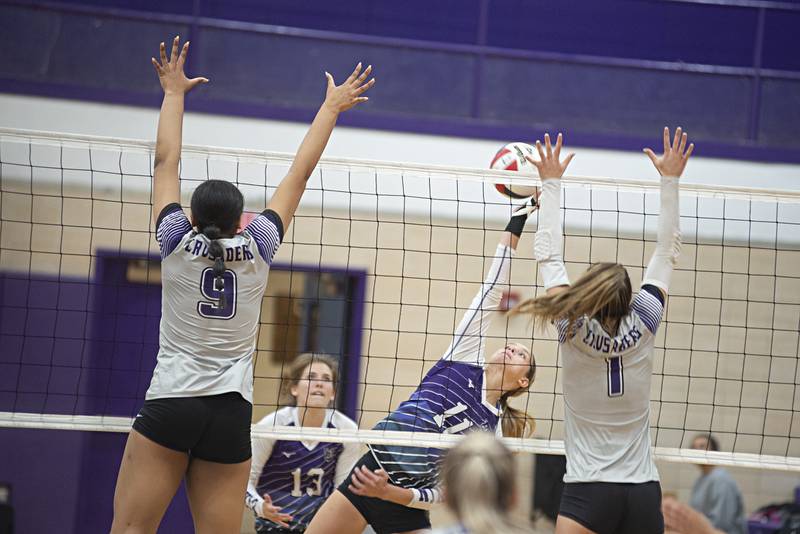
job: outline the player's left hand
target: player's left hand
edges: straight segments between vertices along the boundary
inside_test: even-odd
[[[383,498],[387,491],[389,478],[387,472],[381,469],[373,471],[362,465],[353,470],[349,490],[355,494],[361,496],[379,498]]]
[[[563,137],[561,133],[558,134],[555,147],[552,146],[549,133],[544,135],[545,145],[543,149],[541,141],[537,140],[535,145],[540,158],[539,162],[526,155],[526,159],[537,168],[540,178],[544,179],[555,178],[561,178],[575,155],[574,153],[568,154],[563,161],[560,158],[561,150],[563,142]]]
[[[324,106],[336,113],[339,113],[350,109],[359,103],[366,102],[369,98],[360,96],[375,84],[375,78],[366,81],[372,70],[371,64],[361,73],[362,64],[359,62],[355,69],[342,85],[336,86],[333,77],[330,73],[326,72],[327,84],[326,96]]]
[[[180,39],[177,35],[173,41],[169,60],[166,54],[166,47],[164,42],[160,43],[160,62],[153,58],[150,59],[159,77],[160,84],[165,93],[176,93],[183,94],[187,93],[196,86],[200,84],[208,83],[209,80],[205,77],[187,78],[184,72],[184,66],[188,52],[189,46],[189,41],[185,42],[182,48],[180,45]]]

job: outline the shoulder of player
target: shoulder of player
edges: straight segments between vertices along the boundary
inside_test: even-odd
[[[333,410],[330,421],[332,425],[336,428],[341,429],[349,429],[353,430],[358,429],[357,423],[346,415],[341,412],[337,410]]]
[[[293,419],[293,411],[294,407],[290,406],[285,406],[274,412],[270,413],[261,419],[257,424],[260,425],[267,425],[284,426],[290,424]]]

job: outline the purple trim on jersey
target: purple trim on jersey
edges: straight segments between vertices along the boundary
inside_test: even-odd
[[[651,284],[645,284],[641,286],[640,290],[646,291],[650,293],[657,298],[662,305],[665,303],[664,294],[659,288]]]
[[[642,289],[637,295],[633,301],[631,309],[636,312],[642,321],[651,333],[655,335],[661,320],[663,309],[663,303],[648,290]]]
[[[192,226],[181,207],[178,203],[171,203],[164,207],[159,215],[156,224],[156,239],[159,245],[162,260],[172,253],[185,235],[192,230]]]
[[[255,240],[260,254],[265,261],[270,264],[278,248],[282,241],[284,231],[282,222],[278,214],[272,210],[268,209],[261,213],[250,222],[245,229]]]
[[[568,319],[562,318],[555,322],[558,332],[558,340],[560,344],[566,342],[568,338],[572,337],[576,334],[578,329],[583,325],[584,318],[579,318],[576,322],[575,327],[570,336],[568,331],[569,323]]]

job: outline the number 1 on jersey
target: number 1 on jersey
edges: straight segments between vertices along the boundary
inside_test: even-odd
[[[624,389],[623,366],[621,357],[606,358],[607,366],[608,393],[609,397],[616,397],[624,395]]]

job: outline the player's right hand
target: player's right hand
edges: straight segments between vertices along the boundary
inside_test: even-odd
[[[268,494],[264,494],[263,497],[264,501],[261,512],[258,516],[271,521],[285,528],[290,528],[289,522],[294,518],[289,514],[280,512],[281,508],[272,504],[271,498]]]
[[[688,135],[679,127],[676,129],[674,139],[670,145],[670,135],[669,128],[665,127],[663,131],[663,138],[664,150],[663,155],[659,157],[649,148],[645,148],[644,151],[662,176],[680,177],[694,149],[694,144],[690,143],[687,148],[687,143]]]

